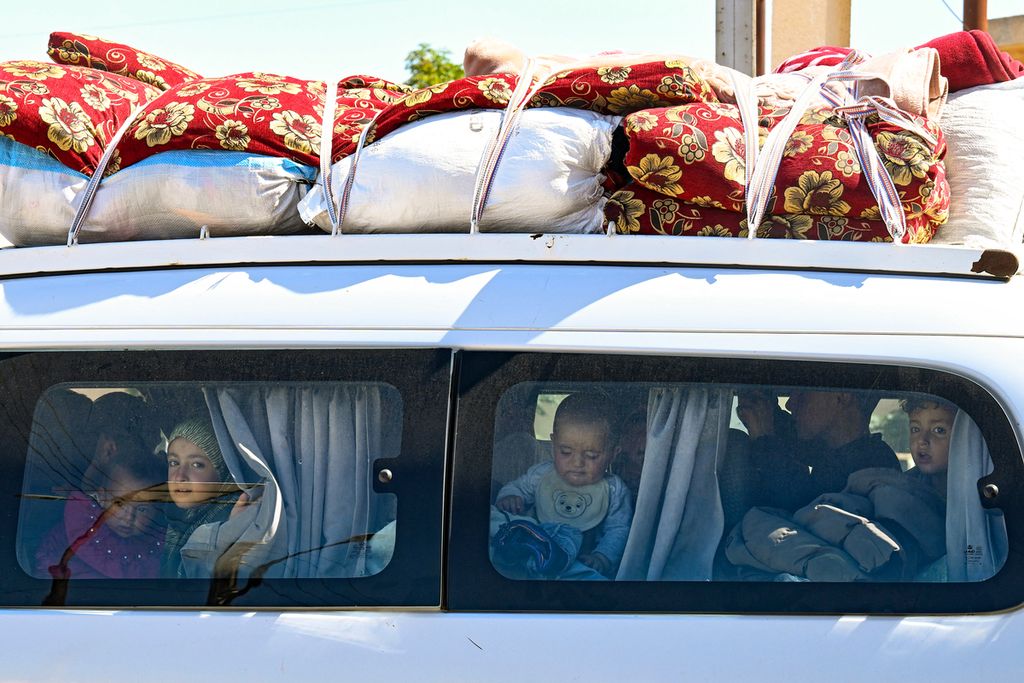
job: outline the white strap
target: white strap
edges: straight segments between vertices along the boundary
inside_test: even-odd
[[[320,171],[318,180],[326,202],[328,215],[332,228],[332,235],[338,228],[338,212],[334,202],[332,187],[332,165],[331,161],[333,142],[334,116],[336,111],[338,83],[336,79],[326,82],[324,107],[323,108],[321,137],[319,149],[319,165]]]
[[[78,235],[88,215],[103,177],[106,168],[119,142],[127,130],[145,110],[148,103],[136,106],[132,111],[131,115],[124,120],[107,145],[100,159],[81,196],[81,201],[70,226],[67,238],[67,246],[70,247],[78,243]]]
[[[747,207],[748,235],[756,233],[765,216],[768,202],[773,195],[774,186],[786,146],[792,134],[807,108],[818,95],[820,87],[827,77],[823,74],[814,79],[806,86],[784,118],[770,131],[753,172],[749,174],[747,185]]]
[[[768,202],[772,196],[776,179],[786,146],[793,132],[807,109],[816,98],[829,92],[825,86],[831,74],[826,72],[810,80],[808,76],[795,72],[810,81],[800,94],[785,117],[770,131],[752,173],[748,168],[747,189],[747,205],[748,235],[756,233],[765,216]],[[864,55],[854,49],[839,66],[839,71],[847,71],[851,66],[864,60]]]
[[[862,172],[879,207],[880,213],[894,242],[902,245],[906,229],[905,217],[898,192],[875,147],[865,122],[863,115],[848,115],[847,121]]]
[[[356,149],[351,156],[351,161],[342,190],[338,205],[336,222],[332,223],[332,236],[342,234],[342,229],[350,199],[352,188],[354,184],[357,166],[363,149],[367,142],[369,135],[375,127],[379,118],[389,108],[384,108],[379,110],[371,121],[364,126],[359,138]]]
[[[502,112],[498,130],[483,152],[477,172],[470,221],[470,234],[479,233],[479,226],[492,186],[495,173],[500,163],[508,143],[517,126],[523,110],[544,83],[544,79],[539,79],[534,84],[533,77],[536,65],[533,59],[528,58],[522,70],[516,87]]]
[[[842,71],[830,75],[829,81],[852,81],[855,92],[851,95],[848,89],[832,90],[823,90],[823,94],[836,108],[836,112],[847,120],[853,143],[863,175],[879,207],[880,214],[895,244],[902,245],[906,230],[906,220],[901,199],[890,174],[886,168],[868,131],[865,119],[874,113],[889,123],[918,136],[928,144],[935,147],[937,139],[911,115],[901,110],[891,98],[875,96],[859,97],[858,80],[878,78],[872,74]]]
[[[751,177],[753,170],[757,167],[759,152],[759,120],[756,94],[751,80],[738,72],[732,70],[730,74],[737,103],[737,107],[743,129],[745,150],[744,196],[748,219],[748,239],[756,239],[757,230],[750,227],[750,212],[749,208],[752,204]]]

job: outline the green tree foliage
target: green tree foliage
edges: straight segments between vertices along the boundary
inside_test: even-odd
[[[436,49],[427,43],[420,43],[417,48],[407,54],[405,61],[405,66],[411,77],[405,83],[416,88],[420,88],[461,78],[465,75],[461,66],[453,62],[450,57],[450,51],[446,49]]]

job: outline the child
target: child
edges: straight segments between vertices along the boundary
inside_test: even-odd
[[[191,536],[201,525],[227,521],[242,495],[230,473],[209,420],[202,418],[193,418],[178,424],[168,437],[166,448],[166,478],[170,500],[174,504],[169,513],[163,571],[165,576],[185,577],[187,573],[183,563],[181,551]]]
[[[917,476],[925,478],[944,499],[946,494],[950,439],[957,410],[956,406],[940,399],[913,398],[902,401],[901,406],[909,420],[909,438],[911,455],[915,464]]]
[[[608,578],[622,557],[632,517],[631,497],[627,487],[619,477],[607,471],[612,457],[610,411],[605,400],[594,394],[576,393],[565,398],[556,410],[552,435],[553,460],[534,465],[523,475],[503,487],[498,493],[496,507],[510,514],[532,514],[540,524],[565,524],[583,533],[582,543],[575,559]]]
[[[71,492],[65,504],[63,518],[43,539],[36,553],[36,575],[63,579],[108,578],[152,578],[159,577],[164,531],[156,501],[158,496],[154,489],[161,487],[165,480],[163,466],[159,458],[140,447],[129,446],[127,442],[122,444],[116,460],[110,460],[92,472],[93,483],[85,483],[81,490]]]

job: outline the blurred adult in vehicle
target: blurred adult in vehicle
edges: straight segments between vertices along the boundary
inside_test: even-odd
[[[741,395],[737,413],[749,433],[749,461],[754,480],[752,504],[793,510],[804,505],[820,494],[842,490],[853,472],[870,467],[899,468],[899,462],[893,450],[878,435],[869,432],[870,416],[878,401],[877,395],[865,392],[848,391],[800,390],[791,393],[786,404],[792,424],[792,434],[786,434],[781,426],[786,418],[775,397],[756,392]]]
[[[638,410],[625,418],[619,426],[612,468],[612,472],[620,477],[632,493],[633,498],[636,502],[643,467],[646,447],[647,425],[646,410]]]

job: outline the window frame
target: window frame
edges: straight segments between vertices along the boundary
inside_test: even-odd
[[[460,353],[454,443],[454,466],[449,537],[448,608],[454,611],[805,614],[935,614],[991,612],[1012,608],[1024,602],[1024,499],[1024,460],[1011,424],[999,402],[976,382],[948,372],[907,366],[819,361],[592,354],[476,351]],[[992,455],[994,471],[980,481],[979,488],[992,483],[1000,490],[996,499],[982,499],[985,508],[1001,508],[1006,518],[1009,552],[1005,565],[990,579],[975,583],[877,582],[867,583],[703,582],[594,582],[506,579],[491,565],[487,550],[495,408],[502,394],[517,383],[542,382],[698,382],[744,385],[828,387],[898,393],[916,391],[946,398],[970,414],[984,435]]]
[[[58,385],[119,386],[150,383],[343,382],[384,382],[398,389],[403,405],[400,455],[396,458],[377,458],[371,472],[390,469],[393,476],[388,482],[374,476],[374,492],[397,496],[397,536],[393,557],[380,573],[364,577],[265,579],[253,586],[225,587],[225,583],[207,579],[95,579],[70,582],[62,606],[108,608],[137,606],[186,608],[233,607],[315,607],[319,608],[394,607],[440,608],[442,597],[442,537],[445,446],[451,374],[451,352],[446,349],[354,350],[150,350],[16,353],[0,354],[0,378],[6,415],[0,422],[0,501],[0,538],[10,539],[0,547],[0,606],[53,606],[50,580],[33,578],[22,570],[15,555],[21,490],[26,464],[29,434],[36,402],[48,388]]]

